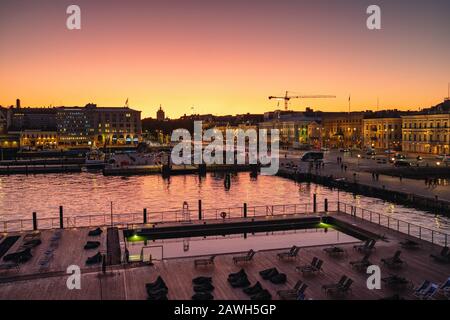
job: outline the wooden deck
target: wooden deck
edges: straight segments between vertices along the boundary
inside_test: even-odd
[[[353,250],[353,244],[343,245],[349,255],[339,258],[332,258],[325,254],[323,246],[301,248],[297,261],[284,262],[277,259],[276,255],[280,250],[258,251],[252,262],[236,266],[232,262],[232,254],[221,255],[216,258],[215,265],[211,267],[194,267],[194,258],[167,259],[154,265],[121,266],[110,269],[106,275],[101,274],[98,267],[83,269],[81,284],[81,290],[68,290],[66,286],[67,276],[64,271],[68,265],[75,264],[85,267],[85,261],[88,256],[93,255],[96,251],[86,251],[82,248],[87,239],[87,229],[76,230],[65,230],[59,247],[55,252],[55,257],[48,274],[39,274],[37,262],[40,256],[46,249],[52,231],[46,231],[42,233],[43,244],[34,252],[34,258],[22,266],[19,271],[10,271],[6,273],[0,273],[0,299],[127,299],[138,300],[146,298],[145,283],[155,280],[159,274],[163,277],[169,289],[168,299],[190,299],[193,294],[191,279],[200,275],[212,277],[215,288],[213,294],[216,300],[250,299],[239,289],[232,288],[227,281],[228,273],[239,271],[241,266],[245,269],[252,284],[258,281],[271,292],[273,299],[277,299],[276,291],[292,287],[300,279],[309,285],[306,291],[307,298],[316,300],[336,298],[325,295],[321,288],[323,284],[336,283],[344,273],[355,281],[352,293],[343,299],[378,299],[398,293],[382,285],[382,290],[369,290],[366,286],[367,274],[354,271],[348,262],[361,259],[363,255]],[[438,252],[440,247],[421,241],[421,248],[417,250],[409,250],[403,249],[401,258],[407,262],[407,266],[399,270],[391,270],[383,266],[379,259],[392,256],[396,250],[400,249],[399,242],[405,239],[405,235],[379,227],[373,224],[341,214],[336,214],[338,219],[357,225],[377,234],[386,234],[387,240],[378,242],[370,260],[374,264],[380,265],[383,278],[392,274],[398,274],[412,281],[416,287],[426,279],[436,283],[443,283],[450,275],[450,264],[438,264],[429,257],[430,252]],[[283,285],[275,285],[262,279],[257,272],[274,266],[281,272],[286,273],[288,281]],[[305,276],[295,271],[295,266],[310,263],[314,256],[324,260],[323,272],[314,276]],[[414,299],[411,289],[398,292],[405,299]],[[100,238],[103,244],[101,251],[105,252],[106,231]],[[20,240],[13,246],[20,246]]]

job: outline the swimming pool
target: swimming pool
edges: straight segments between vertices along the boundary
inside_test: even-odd
[[[222,254],[247,251],[251,249],[256,251],[288,248],[294,245],[301,247],[306,247],[324,245],[333,245],[360,242],[360,239],[336,229],[329,225],[322,224],[315,227],[277,231],[268,231],[249,233],[189,237],[165,239],[151,239],[145,236],[136,234],[126,237],[126,246],[130,255],[130,261],[139,261],[148,259],[151,253],[152,259],[158,260],[170,258],[202,256],[203,255]]]

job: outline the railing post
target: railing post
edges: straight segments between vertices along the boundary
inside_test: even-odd
[[[247,203],[244,203],[243,210],[243,214],[244,218],[247,218]]]
[[[388,225],[387,226],[389,230],[390,228],[390,218],[388,215]]]
[[[147,210],[145,207],[143,210],[143,223],[146,224],[147,224]]]
[[[339,214],[340,212],[340,203],[338,200],[337,205],[337,210]]]
[[[397,218],[397,231],[399,231],[399,222],[400,222]]]
[[[198,212],[199,220],[202,220],[202,201],[200,198],[198,201]]]
[[[59,215],[60,225],[60,229],[64,229],[64,225],[63,210],[63,206],[60,206],[59,209]]]
[[[326,197],[324,200],[324,211],[327,212],[328,212],[328,200]]]
[[[37,216],[36,212],[34,212],[32,213],[33,223],[33,229],[35,232],[38,228],[37,220]]]
[[[317,195],[315,192],[313,195],[313,212],[316,213],[317,211]]]
[[[419,226],[419,239],[421,239],[421,234],[422,234],[421,230],[421,226]]]
[[[432,239],[432,244],[434,244],[434,230],[430,230],[433,232],[431,233]]]
[[[408,235],[410,235],[410,223],[408,223]]]

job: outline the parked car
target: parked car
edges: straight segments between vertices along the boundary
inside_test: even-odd
[[[402,160],[397,160],[394,162],[394,166],[399,167],[407,167],[411,166],[411,163],[405,160],[401,159]]]

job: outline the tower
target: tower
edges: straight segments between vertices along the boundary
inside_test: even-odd
[[[157,112],[156,117],[158,121],[164,121],[165,117],[165,113],[162,108],[160,104],[159,110]]]

